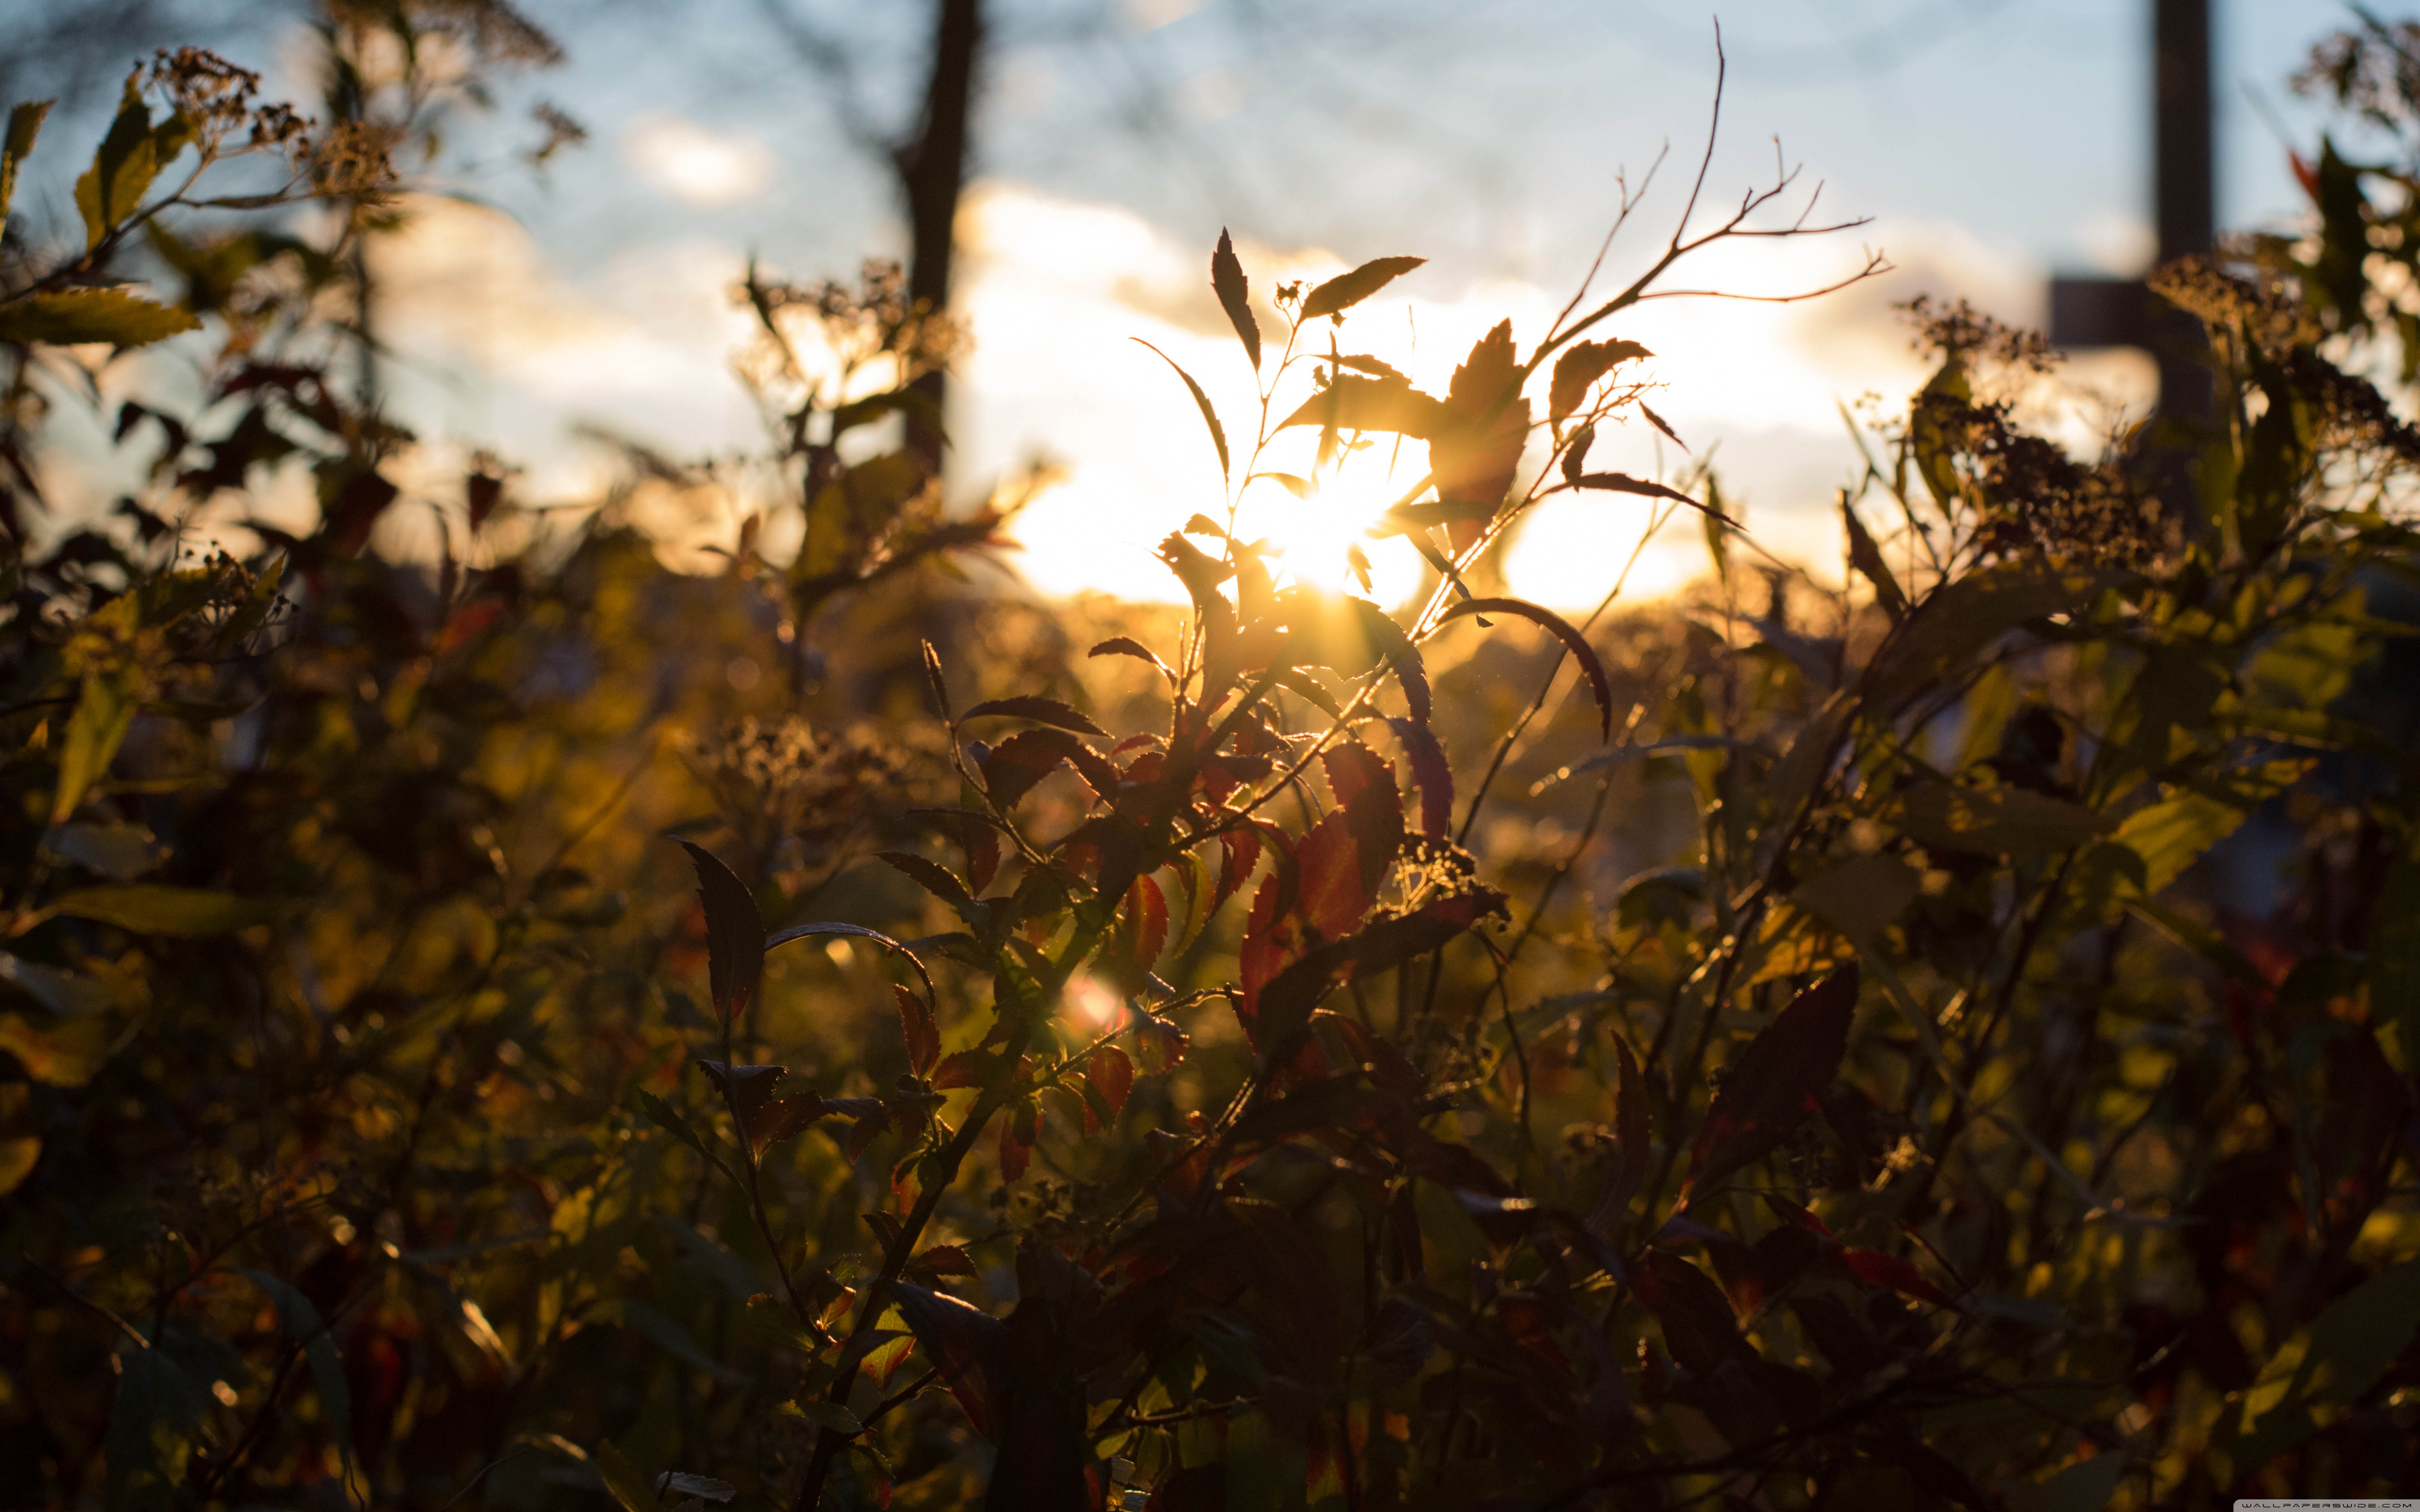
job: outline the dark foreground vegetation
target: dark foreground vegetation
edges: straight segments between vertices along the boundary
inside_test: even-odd
[[[2163,270],[2157,287],[2207,330],[2218,418],[2204,434],[2132,430],[2085,464],[2010,418],[2048,365],[2037,344],[1959,309],[1914,312],[1937,365],[1840,501],[1854,594],[1834,594],[1760,558],[1705,471],[1653,481],[1590,466],[1599,430],[1661,424],[1621,316],[1700,244],[1769,224],[1790,186],[1693,217],[1548,331],[1494,331],[1435,396],[1360,351],[1355,316],[1410,259],[1264,296],[1222,240],[1208,271],[1266,398],[1259,416],[1214,415],[1190,462],[1301,492],[1404,442],[1431,472],[1385,519],[1433,561],[1431,591],[1400,612],[1286,579],[1225,520],[1198,517],[1162,548],[1191,609],[1042,611],[984,584],[1016,494],[944,508],[916,382],[958,339],[879,269],[853,287],[749,282],[782,498],[732,539],[721,575],[678,576],[626,521],[628,494],[714,486],[715,471],[633,453],[628,488],[569,524],[520,508],[510,470],[483,460],[437,489],[363,378],[362,244],[390,225],[427,89],[412,59],[532,50],[481,7],[332,11],[325,121],[261,106],[248,77],[200,53],[145,67],[77,192],[83,246],[9,245],[1,287],[0,572],[0,1506],[1212,1508],[2224,1508],[2232,1494],[2379,1494],[2420,1483],[2420,1237],[2412,1090],[2420,1020],[2420,855],[2408,500],[2420,440],[2363,373],[2420,369],[2420,35],[2371,31],[2330,44],[2308,79],[2408,156],[2309,163],[2318,229]],[[1568,621],[1491,591],[1494,548],[1536,499],[1565,490],[1705,534],[1717,574],[1698,600],[1649,614]],[[199,391],[102,416],[148,480],[104,521],[45,513],[37,462],[49,416],[126,350],[189,331]],[[196,549],[195,511],[240,520],[278,479],[316,491],[316,524],[244,531],[242,556]],[[1252,478],[1261,443],[1289,424],[1319,434],[1319,478]],[[435,562],[382,554],[380,522],[436,507]],[[0,203],[42,119],[10,116]],[[794,560],[756,549],[783,511],[804,523]]]

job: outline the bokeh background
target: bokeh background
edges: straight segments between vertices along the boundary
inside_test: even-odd
[[[1897,271],[1840,296],[1797,305],[1680,301],[1645,311],[1622,331],[1658,351],[1659,407],[1771,548],[1830,578],[1838,548],[1831,495],[1854,462],[1839,409],[1870,393],[1899,398],[1922,376],[1890,307],[1919,293],[1967,297],[2006,319],[2039,322],[2053,272],[2139,273],[2150,260],[2149,0],[1750,0],[1616,4],[1528,0],[997,0],[982,57],[955,294],[975,347],[952,394],[952,488],[970,498],[1036,455],[1067,469],[1019,522],[1022,581],[1043,594],[1177,595],[1149,545],[1218,493],[1197,417],[1140,335],[1195,372],[1235,424],[1252,392],[1205,282],[1208,248],[1231,227],[1259,288],[1396,253],[1432,259],[1357,325],[1359,343],[1432,384],[1502,315],[1533,338],[1584,271],[1627,186],[1649,191],[1607,264],[1617,278],[1668,233],[1707,134],[1720,38],[1729,75],[1709,190],[1718,201],[1792,168],[1823,215],[1868,221],[1831,239],[1730,249],[1689,282],[1761,294],[1819,286],[1883,249]],[[863,256],[902,255],[907,234],[884,147],[916,123],[934,8],[815,0],[533,0],[522,8],[563,45],[561,63],[502,76],[485,113],[458,115],[427,192],[378,255],[388,405],[427,440],[432,468],[486,446],[523,466],[520,497],[578,506],[621,464],[610,436],[684,459],[758,446],[764,424],[730,364],[748,330],[729,293],[752,256],[794,278],[850,274]],[[0,93],[66,95],[20,208],[66,223],[75,154],[111,102],[90,81],[163,43],[198,39],[266,70],[271,90],[312,99],[314,50],[298,8],[223,0],[23,0],[0,17]],[[2286,83],[2317,38],[2352,19],[2336,5],[2221,0],[2213,8],[2219,217],[2223,228],[2288,226],[2306,209],[2287,147],[2317,129]],[[1562,500],[1536,513],[1502,562],[1510,588],[1557,605],[1591,604],[1640,523],[1619,506]],[[1306,510],[1266,485],[1254,504],[1308,569],[1329,574],[1387,481],[1371,469],[1362,492]],[[2149,363],[2113,351],[2078,357],[2067,438],[2083,449],[2151,395]],[[1705,564],[1695,532],[1673,532],[1641,559],[1632,597],[1676,589]],[[59,495],[99,501],[117,489],[101,446],[80,455],[66,425]],[[673,552],[730,536],[746,499],[656,524]],[[1687,460],[1643,427],[1599,444],[1605,463],[1651,473]],[[588,138],[533,163],[540,105],[567,113]],[[1380,593],[1410,591],[1418,564],[1377,550]],[[157,361],[116,381],[172,382]]]

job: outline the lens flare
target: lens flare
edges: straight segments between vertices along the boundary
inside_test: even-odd
[[[1120,995],[1108,984],[1088,974],[1078,974],[1070,980],[1064,991],[1064,1002],[1069,1011],[1076,1019],[1099,1032],[1109,1032],[1122,1025],[1126,1011]]]

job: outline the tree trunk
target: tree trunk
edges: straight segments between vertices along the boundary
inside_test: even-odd
[[[909,296],[939,312],[950,305],[955,217],[966,175],[970,116],[984,30],[983,0],[936,0],[934,49],[923,116],[917,132],[895,155],[910,224]],[[909,415],[908,447],[938,475],[942,466],[943,440],[940,427],[945,392],[945,377],[937,371],[919,379],[915,388],[930,401],[929,419]]]

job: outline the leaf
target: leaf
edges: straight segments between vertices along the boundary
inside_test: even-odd
[[[1859,972],[1854,962],[1800,994],[1752,1041],[1728,1071],[1693,1147],[1690,1176],[1680,1196],[1683,1209],[1725,1177],[1773,1151],[1812,1112],[1818,1111],[1818,1094],[1833,1080],[1842,1058],[1858,993]]]
[[[1326,353],[1311,353],[1313,362],[1323,362],[1381,378],[1408,381],[1407,377],[1390,364],[1368,354],[1346,354],[1338,352],[1332,348]]]
[[[110,995],[101,984],[69,971],[31,962],[8,952],[0,951],[0,979],[35,999],[58,1018],[73,1018],[98,1012],[109,1006]]]
[[[2112,828],[2104,817],[2081,806],[2026,789],[2008,787],[1978,788],[1928,780],[1904,792],[1891,818],[1908,834],[1932,847],[1987,856],[2015,856],[2059,853],[2085,844]]]
[[[120,108],[98,150],[95,160],[74,185],[74,197],[87,230],[87,252],[100,244],[112,229],[134,211],[163,165],[155,143],[147,105],[137,88],[135,78],[130,76],[121,98]]]
[[[950,702],[940,661],[933,643],[928,639],[920,640],[921,658],[930,689],[934,696],[937,714],[945,720],[949,717]]]
[[[1620,471],[1583,472],[1569,481],[1579,489],[1621,492],[1675,501],[1699,511],[1712,518],[1730,524],[1729,517],[1713,505],[1697,500],[1685,493],[1660,483],[1643,479]]]
[[[990,1396],[989,1375],[1000,1364],[1007,1331],[1002,1321],[955,1297],[901,1281],[891,1285],[892,1299],[946,1386],[979,1434],[989,1439],[997,1432]]]
[[[1096,752],[1070,733],[1052,729],[1024,731],[991,749],[978,764],[989,798],[1002,809],[1012,806],[1063,763],[1073,764],[1097,792],[1106,795],[1115,791],[1118,779],[1114,769]]]
[[[1424,264],[1424,257],[1393,256],[1374,259],[1314,287],[1305,300],[1298,317],[1303,321],[1339,314],[1370,297],[1385,285]]]
[[[1840,1253],[1843,1262],[1859,1280],[1870,1286],[1881,1287],[1937,1306],[1955,1307],[1953,1301],[1905,1258],[1869,1249],[1844,1248]]]
[[[1428,724],[1408,718],[1391,717],[1387,722],[1402,745],[1415,782],[1421,795],[1421,832],[1429,839],[1441,841],[1448,837],[1455,794],[1450,764],[1441,745]]]
[[[801,1415],[821,1427],[845,1438],[854,1438],[865,1430],[860,1419],[845,1406],[821,1399],[808,1398],[797,1401],[795,1405]]]
[[[600,1441],[589,1456],[609,1495],[627,1512],[657,1512],[658,1497],[647,1477],[634,1468],[619,1449],[609,1442]]]
[[[1157,354],[1175,371],[1194,398],[1210,432],[1221,468],[1222,480],[1228,477],[1231,470],[1228,445],[1222,425],[1206,393],[1184,368],[1154,345],[1139,337],[1131,338]]]
[[[658,1496],[672,1493],[699,1497],[720,1503],[729,1503],[736,1497],[737,1487],[732,1483],[700,1475],[677,1472],[667,1472],[656,1477]]]
[[[1848,493],[1844,489],[1838,498],[1847,536],[1851,565],[1872,584],[1878,600],[1894,621],[1903,619],[1907,610],[1907,600],[1873,538],[1851,503]]]
[[[963,917],[975,909],[975,901],[959,879],[946,868],[923,856],[908,853],[878,852],[876,857],[910,879],[925,891],[939,899]]]
[[[1612,705],[1610,684],[1600,659],[1578,630],[1551,611],[1523,600],[1507,597],[1489,597],[1466,600],[1447,610],[1437,621],[1438,627],[1466,615],[1501,613],[1528,619],[1556,637],[1577,662],[1600,710],[1602,736],[1609,741]]]
[[[923,984],[927,1001],[934,1000],[934,987],[930,977],[919,957],[904,944],[877,931],[859,925],[835,921],[816,921],[784,928],[766,937],[763,943],[766,950],[799,939],[827,936],[839,936],[870,940],[907,961]]]
[[[1248,483],[1265,479],[1279,483],[1298,500],[1307,500],[1311,492],[1312,486],[1309,480],[1295,474],[1279,471],[1264,471],[1251,474],[1248,477]]]
[[[54,913],[105,922],[138,933],[181,936],[204,936],[225,933],[274,919],[279,908],[273,901],[243,898],[212,890],[150,884],[139,884],[79,889],[57,900],[50,906]]]
[[[1172,680],[1175,674],[1156,654],[1137,640],[1127,637],[1114,637],[1096,643],[1088,651],[1088,656],[1095,657],[1108,655],[1123,655],[1147,662]]]
[[[105,876],[113,882],[130,882],[158,866],[167,856],[147,828],[140,825],[70,824],[57,825],[43,836],[43,845],[53,856]]]
[[[2389,869],[2375,903],[2369,953],[2369,989],[2372,1014],[2381,1025],[2397,1024],[2398,1042],[2404,1046],[2420,1045],[2420,858],[2408,855],[2397,859]]]
[[[929,1075],[939,1057],[940,1041],[935,1016],[930,1006],[905,987],[894,984],[893,990],[911,1068],[919,1075]]]
[[[10,112],[4,139],[0,139],[0,225],[7,220],[20,166],[32,149],[43,122],[54,100],[42,100],[18,104]]]
[[[1373,431],[1396,434],[1417,440],[1431,440],[1440,423],[1443,411],[1438,400],[1411,387],[1406,380],[1339,376],[1307,399],[1275,427],[1280,430],[1307,424],[1340,431]]]
[[[2128,816],[2116,831],[2114,841],[2133,852],[2143,862],[2141,891],[2148,896],[2156,896],[2217,842],[2233,833],[2266,801],[2300,779],[2312,764],[2307,759],[2288,758],[2232,773],[2185,788]]]
[[[1695,1373],[1707,1373],[1745,1351],[1730,1302],[1718,1283],[1693,1263],[1662,1248],[1649,1247],[1632,1274],[1633,1285],[1662,1330],[1666,1346],[1679,1365]]]
[[[1021,695],[997,700],[986,701],[968,709],[958,717],[960,723],[981,717],[995,716],[1029,719],[1082,734],[1106,737],[1109,733],[1087,716],[1060,701],[1039,696]]]
[[[1418,956],[1438,949],[1473,926],[1481,918],[1502,912],[1504,897],[1491,889],[1481,888],[1432,902],[1410,913],[1381,918],[1344,939],[1314,948],[1275,974],[1242,1010],[1253,1045],[1265,1061],[1285,1051],[1308,1024],[1310,1013],[1338,982],[1384,972]]]
[[[57,1087],[81,1087],[88,1083],[106,1060],[115,1038],[108,1023],[98,1015],[72,1019],[43,1027],[36,1026],[18,1013],[0,1013],[0,1049],[14,1057],[32,1080]]]
[[[1722,749],[1770,756],[1754,745],[1727,736],[1705,734],[1685,734],[1662,737],[1652,742],[1630,745],[1609,750],[1560,769],[1533,784],[1530,792],[1533,796],[1572,779],[1593,771],[1640,761],[1669,757],[1683,751]]]
[[[199,328],[199,321],[187,311],[143,299],[120,287],[61,289],[36,293],[0,304],[0,341],[32,344],[67,345],[103,342],[121,348],[147,345]]]
[[[349,1385],[333,1336],[311,1301],[293,1286],[262,1271],[239,1266],[234,1270],[270,1296],[284,1332],[302,1352],[321,1399],[330,1435],[342,1457],[349,1475],[353,1436]]]
[[[2081,609],[2121,579],[2118,574],[2076,571],[2028,562],[1996,563],[1969,573],[1933,593],[1912,612],[1895,641],[1867,671],[1870,696],[1886,710],[1940,685],[2002,635],[2030,621]]]
[[[1237,335],[1256,373],[1261,363],[1261,332],[1249,301],[1249,285],[1227,231],[1223,226],[1211,263],[1212,287]]]
[[[1638,402],[1638,408],[1643,415],[1657,430],[1685,452],[1690,450],[1669,424],[1650,406],[1642,400]]]
[[[2314,1407],[2347,1408],[2360,1400],[2384,1375],[2420,1329],[2420,1260],[2407,1260],[2381,1271],[2328,1304],[2304,1333],[2288,1341],[2241,1395],[2237,1443],[2231,1456],[2239,1473],[2257,1469],[2317,1431],[2309,1410]]]
[[[1557,425],[1577,410],[1587,393],[1604,375],[1621,363],[1654,355],[1641,345],[1629,340],[1584,341],[1566,348],[1556,361],[1550,389],[1549,420]]]
[[[137,708],[137,689],[130,676],[94,671],[85,676],[62,741],[58,777],[48,822],[54,826],[65,823],[82,804],[92,786],[103,777],[127,733]]]
[[[1483,522],[1503,504],[1527,442],[1530,415],[1529,401],[1518,392],[1524,375],[1515,363],[1511,322],[1506,318],[1481,338],[1453,374],[1438,425],[1432,440],[1430,459],[1440,501],[1482,505],[1485,515],[1449,525],[1449,538],[1456,553],[1468,550],[1484,533]]]
[[[1125,1052],[1114,1045],[1105,1045],[1096,1050],[1086,1069],[1086,1077],[1092,1088],[1100,1094],[1113,1117],[1122,1112],[1130,1094],[1135,1075],[1134,1065]]]
[[[1003,1117],[1000,1124],[998,1137],[998,1159],[1003,1182],[1013,1183],[1021,1179],[1030,1163],[1032,1141],[1019,1136],[1015,1117]]]
[[[2103,1512],[2115,1495],[2129,1465],[2126,1455],[2103,1450],[2092,1458],[2071,1464],[2038,1482],[2013,1489],[2007,1499],[2010,1512]]]
[[[760,913],[748,887],[719,857],[686,838],[677,840],[692,860],[707,926],[710,990],[715,1008],[722,1023],[731,1023],[746,1009],[760,980],[764,953],[769,946]]]

